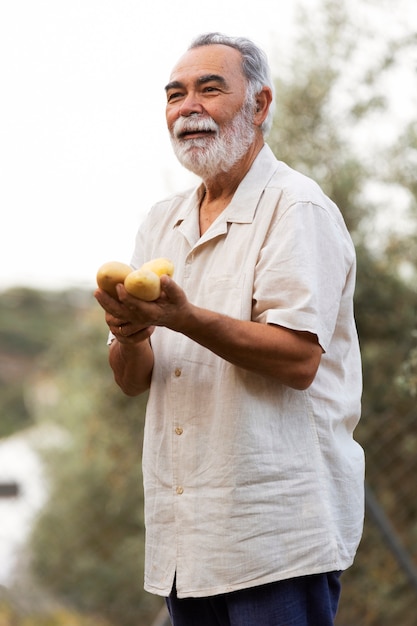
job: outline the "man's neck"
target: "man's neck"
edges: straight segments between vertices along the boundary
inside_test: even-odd
[[[227,198],[231,199],[237,188],[248,172],[264,144],[263,140],[254,142],[245,155],[227,172],[220,172],[209,179],[203,179],[205,189],[204,202],[208,204],[221,198]]]
[[[264,144],[264,141],[254,143],[244,157],[240,160],[227,172],[221,172],[216,176],[211,179],[204,180],[205,191],[200,204],[200,234],[203,234],[228,205],[232,199],[238,186],[246,175]]]

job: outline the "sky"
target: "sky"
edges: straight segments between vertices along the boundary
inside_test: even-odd
[[[172,152],[165,124],[165,87],[172,67],[196,35],[213,30],[250,37],[268,53],[274,73],[274,61],[289,50],[294,32],[294,0],[260,0],[248,4],[240,0],[214,0],[199,4],[186,0],[38,0],[0,0],[0,209],[3,225],[0,248],[0,291],[16,285],[57,289],[72,287],[94,288],[97,268],[110,259],[129,263],[137,229],[153,203],[176,190],[194,184],[195,178],[178,164]],[[317,0],[302,0],[313,10]]]

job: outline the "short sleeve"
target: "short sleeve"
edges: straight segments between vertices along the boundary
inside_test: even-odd
[[[301,202],[293,205],[284,212],[272,227],[266,239],[257,264],[254,285],[253,320],[260,322],[280,325],[290,329],[310,332],[317,335],[320,344],[325,351],[329,344],[335,327],[347,277],[355,261],[354,248],[348,232],[338,223],[338,219],[329,210],[311,202]]]

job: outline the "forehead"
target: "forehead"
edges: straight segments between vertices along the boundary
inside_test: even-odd
[[[190,49],[179,60],[171,72],[170,81],[177,81],[184,82],[187,80],[194,80],[203,75],[210,74],[214,74],[221,75],[229,81],[230,79],[245,81],[242,68],[242,60],[241,53],[232,47],[221,44],[213,44]]]

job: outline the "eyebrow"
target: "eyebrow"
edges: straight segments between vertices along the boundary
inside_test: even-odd
[[[196,80],[196,85],[203,85],[210,82],[216,82],[220,84],[224,87],[227,87],[227,83],[224,77],[220,75],[216,74],[208,74],[200,77]],[[172,89],[176,89],[185,87],[183,83],[179,81],[172,81],[165,86],[165,91],[167,92]]]

